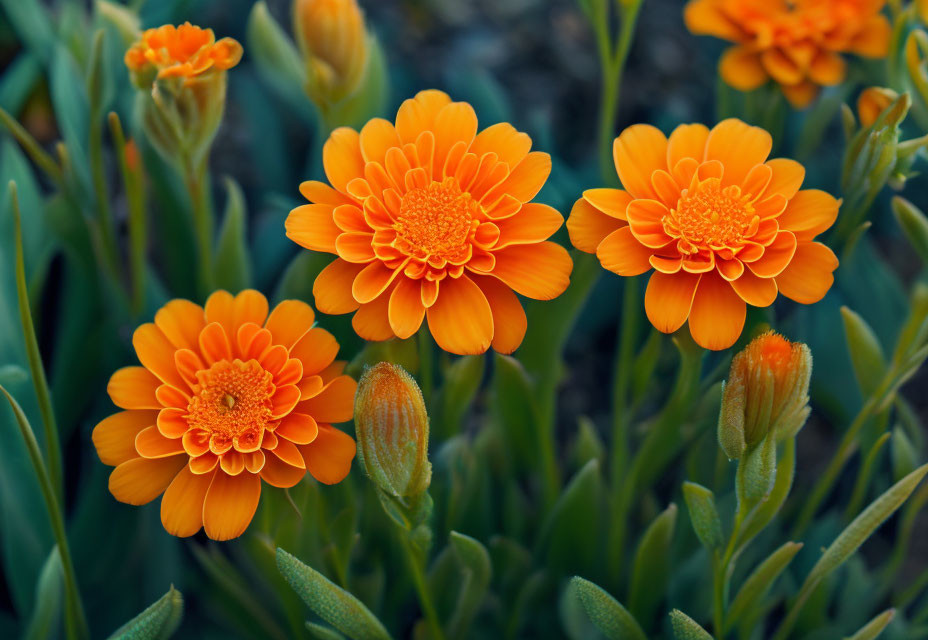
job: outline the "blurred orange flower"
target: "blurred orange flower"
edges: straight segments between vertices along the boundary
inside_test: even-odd
[[[124,60],[130,71],[139,72],[151,67],[156,69],[158,78],[173,77],[193,78],[211,69],[226,70],[236,66],[242,57],[242,47],[236,40],[226,37],[217,42],[212,29],[202,29],[187,22],[180,26],[166,25],[144,31],[141,40],[132,45],[126,52]]]
[[[702,124],[680,125],[669,138],[651,125],[635,125],[625,130],[614,142],[614,161],[624,189],[591,189],[575,204],[566,225],[575,247],[597,255],[604,268],[626,277],[656,269],[647,286],[645,305],[650,322],[662,332],[674,332],[688,320],[693,339],[704,348],[719,350],[730,346],[739,338],[746,316],[746,303],[762,308],[771,305],[779,292],[799,303],[809,304],[820,300],[830,288],[838,261],[831,249],[813,239],[834,224],[840,202],[822,190],[800,190],[805,168],[791,159],[767,159],[773,142],[767,131],[730,118],[710,130]]]
[[[309,68],[311,90],[321,98],[334,102],[353,92],[361,82],[368,64],[369,52],[368,36],[362,11],[355,0],[293,0],[293,23],[297,41]]]
[[[185,300],[172,300],[157,312],[154,322],[138,327],[132,340],[141,365],[116,370],[107,387],[113,403],[124,410],[103,420],[93,430],[93,441],[102,462],[116,467],[109,478],[110,492],[121,502],[142,506],[164,493],[161,503],[162,524],[172,536],[191,536],[203,527],[210,538],[223,541],[243,534],[257,509],[262,480],[275,487],[293,487],[308,473],[321,482],[334,485],[348,474],[356,448],[353,438],[329,424],[351,420],[356,381],[341,373],[345,363],[334,361],[339,346],[331,334],[314,326],[314,312],[307,304],[294,300],[282,301],[269,315],[266,297],[250,289],[234,296],[222,290],[211,295],[204,308]]]
[[[552,168],[549,154],[531,151],[531,138],[503,122],[477,133],[477,115],[468,103],[452,102],[446,94],[431,89],[403,102],[394,124],[380,118],[369,121],[359,133],[349,128],[336,129],[324,146],[323,159],[330,186],[316,181],[304,182],[299,190],[312,203],[295,208],[286,220],[287,237],[310,250],[333,253],[339,257],[321,272],[314,284],[315,305],[321,312],[336,314],[355,312],[352,326],[366,340],[412,337],[426,318],[429,330],[442,349],[457,354],[479,354],[490,348],[509,354],[520,345],[526,330],[526,315],[515,292],[530,298],[546,300],[558,296],[568,285],[572,262],[564,247],[546,240],[563,224],[561,213],[546,205],[530,202],[543,186]]]
[[[685,9],[685,19],[688,28],[693,34],[714,36],[735,43],[721,58],[718,69],[726,83],[739,90],[746,91],[756,89],[771,79],[779,84],[788,100],[796,107],[805,107],[816,97],[819,87],[839,84],[845,78],[846,64],[841,54],[850,53],[869,58],[881,58],[887,56],[891,31],[889,20],[881,12],[886,0],[690,0]]]

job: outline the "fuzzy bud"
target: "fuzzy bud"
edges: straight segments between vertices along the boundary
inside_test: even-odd
[[[393,497],[412,497],[420,495],[428,489],[431,478],[431,465],[428,459],[429,422],[422,394],[414,379],[400,366],[385,362],[381,362],[365,371],[360,380],[355,400],[355,421],[359,455],[366,472],[380,489]]]
[[[882,112],[886,109],[898,98],[898,94],[891,89],[882,87],[870,87],[861,92],[858,98],[857,105],[858,117],[862,127],[869,127],[875,123]]]

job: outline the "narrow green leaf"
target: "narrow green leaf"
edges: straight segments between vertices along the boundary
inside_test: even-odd
[[[893,429],[891,446],[893,473],[894,480],[898,481],[916,469],[920,458],[919,452],[915,448],[903,429],[897,426]]]
[[[923,263],[928,264],[928,219],[919,208],[901,196],[894,196],[891,202],[892,209],[898,223],[909,242],[921,259]]]
[[[24,2],[20,0],[0,0],[1,5],[7,18],[12,25],[20,41],[26,44],[33,54],[39,57],[44,63],[48,63],[51,54],[56,40],[52,21],[42,2]]]
[[[775,581],[803,546],[801,543],[787,542],[765,559],[748,577],[744,582],[731,604],[726,617],[726,624],[728,629],[732,628],[736,622],[762,606],[764,598],[772,587]]]
[[[694,530],[701,543],[710,550],[719,548],[723,544],[720,518],[717,509],[713,492],[705,487],[693,482],[683,482],[683,492]]]
[[[852,363],[858,384],[864,397],[868,397],[878,388],[886,373],[887,366],[886,359],[881,346],[873,330],[860,315],[846,307],[842,307],[841,312]]]
[[[601,499],[602,489],[599,464],[597,460],[591,460],[572,478],[559,497],[542,527],[537,546],[548,545],[548,563],[564,570],[589,568],[595,560],[599,515],[602,511]]]
[[[846,638],[846,640],[873,640],[879,636],[882,632],[892,621],[895,616],[895,609],[890,609],[881,613],[854,634]]]
[[[163,640],[172,636],[179,626],[183,612],[183,596],[172,585],[165,595],[111,635],[109,640]]]
[[[450,535],[450,544],[461,568],[460,589],[456,606],[447,626],[448,638],[466,638],[471,623],[478,611],[489,586],[492,575],[492,566],[489,554],[483,545],[474,538],[452,531]]]
[[[223,221],[216,247],[213,270],[216,287],[233,291],[240,291],[250,286],[252,275],[251,260],[248,252],[246,225],[245,202],[241,189],[234,179],[229,176],[226,180],[227,200]]]
[[[856,478],[853,490],[845,511],[845,519],[850,520],[853,515],[859,512],[867,493],[867,490],[880,452],[885,444],[891,438],[891,433],[887,431],[882,434],[871,447],[864,459]]]
[[[436,432],[444,435],[444,439],[459,432],[462,426],[461,422],[472,404],[483,378],[485,361],[484,356],[471,355],[458,358],[444,371],[444,382],[440,390],[440,397],[437,403],[437,415],[433,416],[432,425]]]
[[[36,588],[36,604],[26,632],[24,636],[25,640],[44,640],[51,638],[60,637],[61,625],[64,602],[64,578],[60,555],[56,545],[52,550],[42,569]]]
[[[492,406],[496,419],[506,436],[509,451],[512,452],[515,464],[520,468],[530,468],[537,460],[535,453],[539,448],[535,437],[538,419],[531,382],[526,371],[518,360],[509,356],[497,354],[494,363],[493,389]]]
[[[345,636],[337,631],[326,626],[310,622],[306,622],[306,627],[312,637],[316,640],[345,640]]]
[[[276,552],[278,569],[289,584],[313,611],[332,626],[353,640],[387,640],[391,637],[382,624],[364,604],[349,592],[336,585],[319,573],[279,547]]]
[[[676,523],[677,509],[676,504],[670,504],[649,526],[643,535],[637,549],[633,566],[629,591],[629,608],[635,618],[648,628],[665,593],[670,571],[670,547]]]
[[[835,570],[863,544],[875,530],[899,508],[911,494],[928,472],[928,463],[914,471],[894,485],[873,502],[853,521],[844,530],[827,549],[806,578],[796,599],[773,639],[784,640],[788,637],[804,605],[821,581]]]
[[[570,585],[576,592],[590,621],[610,640],[647,640],[647,637],[636,620],[626,608],[598,585],[579,577],[574,577],[571,581]]]
[[[606,448],[593,421],[588,416],[581,416],[578,420],[578,430],[572,446],[571,452],[572,462],[580,469],[591,460],[598,460],[601,464],[605,461]]]
[[[691,618],[677,609],[673,609],[670,614],[673,631],[677,640],[712,640],[712,636]]]
[[[306,73],[301,56],[290,37],[271,15],[264,0],[254,4],[248,18],[246,33],[247,50],[250,56],[256,63],[263,77],[268,80],[275,90],[288,100],[294,106],[302,104],[305,110],[306,100],[303,91],[306,81]]]

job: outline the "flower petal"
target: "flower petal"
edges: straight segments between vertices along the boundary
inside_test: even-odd
[[[185,452],[180,438],[173,439],[165,437],[154,424],[143,429],[136,435],[135,442],[135,447],[139,455],[145,458],[151,459],[164,458]]]
[[[619,189],[603,188],[589,189],[583,192],[583,199],[600,211],[613,218],[627,222],[626,212],[628,205],[634,198],[627,192]]]
[[[778,289],[774,278],[762,278],[755,275],[751,271],[747,271],[740,277],[731,281],[731,285],[737,294],[747,303],[757,307],[766,307],[772,304],[777,297]]]
[[[205,498],[213,478],[213,474],[209,473],[200,475],[192,473],[188,466],[184,466],[174,478],[166,490],[161,502],[161,520],[165,529],[169,534],[179,537],[188,537],[194,535],[202,528],[203,520],[203,507]]]
[[[513,216],[495,223],[499,229],[499,238],[494,248],[498,249],[517,244],[532,244],[546,240],[558,230],[564,221],[563,217],[555,208],[539,203],[527,203]]]
[[[352,461],[356,452],[356,444],[353,438],[347,434],[327,424],[319,424],[319,436],[311,443],[300,447],[308,471],[316,480],[325,484],[336,484],[345,478],[350,470]]]
[[[401,339],[409,338],[418,331],[425,316],[425,308],[421,299],[421,281],[408,278],[404,276],[400,276],[395,287],[389,297],[388,318],[393,333]]]
[[[432,129],[437,115],[443,107],[451,102],[449,96],[443,92],[436,90],[426,90],[418,93],[415,97],[404,101],[397,112],[396,123],[396,128],[402,143],[415,143],[421,132]]]
[[[274,487],[283,488],[291,488],[300,482],[306,474],[306,469],[292,466],[284,462],[274,455],[266,455],[264,467],[260,470],[260,477],[266,482]]]
[[[354,408],[354,397],[357,387],[356,381],[348,375],[340,375],[332,380],[315,396],[299,404],[297,411],[311,415],[317,422],[334,423],[346,422],[352,419]]]
[[[309,305],[299,300],[284,300],[275,307],[266,321],[265,328],[271,332],[274,344],[281,345],[289,350],[311,329],[315,319],[315,313]]]
[[[621,226],[625,226],[622,221],[605,214],[591,204],[586,199],[582,198],[576,201],[567,220],[566,225],[571,242],[576,248],[588,253],[595,253],[597,248],[604,238]]]
[[[802,241],[812,240],[816,236],[831,227],[837,217],[840,205],[840,201],[824,191],[812,189],[799,191],[788,203],[786,209],[778,219],[780,228],[792,231]]]
[[[605,269],[623,276],[632,276],[641,274],[651,269],[649,259],[653,250],[643,245],[633,234],[630,227],[626,226],[618,229],[605,238],[599,245],[597,249],[597,256]]]
[[[153,425],[157,419],[157,412],[149,410],[133,410],[120,412],[107,417],[95,426],[92,433],[92,440],[101,462],[110,466],[116,466],[139,455],[135,447],[135,439],[138,433],[144,429]]]
[[[719,160],[725,168],[722,178],[723,185],[741,185],[748,173],[754,166],[765,162],[772,148],[772,139],[769,133],[759,127],[751,126],[734,117],[721,122],[712,129],[707,139],[706,148],[706,161]]]
[[[144,367],[153,373],[164,382],[181,389],[187,389],[187,383],[178,372],[174,362],[174,354],[177,349],[154,323],[147,323],[138,327],[133,335],[132,342],[140,361]]]
[[[382,341],[390,339],[395,335],[390,325],[388,314],[390,294],[388,291],[371,302],[361,306],[352,319],[352,326],[357,334],[363,339],[373,341]]]
[[[311,416],[307,414],[298,412],[294,412],[283,418],[274,432],[277,436],[282,437],[296,444],[308,444],[314,440],[318,433],[318,426],[316,420]]]
[[[336,241],[342,231],[335,223],[333,215],[334,208],[330,205],[320,204],[305,204],[292,209],[285,221],[286,236],[292,241],[309,250],[330,253],[336,253]]]
[[[323,147],[323,163],[326,175],[331,185],[340,192],[346,192],[348,183],[355,178],[364,175],[364,161],[361,151],[359,134],[352,129],[345,127],[339,127],[333,131]]]
[[[673,169],[679,161],[685,158],[692,158],[701,164],[705,154],[706,141],[710,130],[703,124],[683,124],[676,127],[668,139],[667,154],[667,169]],[[689,185],[679,185],[685,187]]]
[[[679,329],[684,323],[689,315],[700,275],[686,272],[680,272],[673,274],[667,274],[660,272],[654,272],[648,282],[645,297],[645,308],[647,316],[654,327],[663,333],[671,333]]]
[[[698,285],[689,317],[689,326],[692,337],[702,347],[712,350],[721,350],[729,347],[735,343],[740,335],[744,325],[746,314],[746,304],[727,281],[715,272],[703,274]]]
[[[359,144],[362,157],[365,162],[377,162],[383,164],[387,151],[391,148],[401,146],[401,142],[393,124],[382,118],[373,118],[367,122],[361,130],[359,136]]]
[[[114,404],[122,409],[161,409],[161,404],[156,397],[156,390],[161,384],[160,380],[146,368],[139,366],[132,366],[119,369],[111,376],[107,388],[107,392]]]
[[[548,241],[531,245],[517,245],[495,252],[496,264],[492,274],[518,293],[529,298],[541,300],[550,300],[561,294],[568,286],[573,263],[566,250],[555,242]],[[447,286],[443,281],[441,288]]]
[[[746,262],[748,269],[756,275],[762,278],[772,278],[780,274],[787,266],[793,258],[797,245],[796,236],[788,231],[781,231],[776,237],[772,244],[764,249],[763,255],[757,260],[752,262]]]
[[[139,457],[124,462],[117,466],[110,475],[108,484],[110,492],[118,501],[128,504],[139,506],[149,503],[163,493],[177,474],[187,462],[187,455],[177,455],[171,457],[151,460]]]
[[[805,176],[805,169],[801,164],[791,159],[779,158],[767,160],[766,165],[771,168],[773,172],[771,180],[765,192],[766,195],[781,194],[788,200],[794,197],[800,188]]]
[[[618,175],[625,190],[636,198],[647,198],[652,199],[656,197],[651,184],[651,174],[658,169],[668,170],[667,161],[668,140],[660,130],[650,125],[640,124],[627,127],[613,143],[613,156]]]
[[[316,278],[313,287],[313,292],[316,308],[321,312],[328,314],[340,314],[349,313],[359,308],[360,304],[352,295],[352,283],[360,271],[365,268],[365,265],[349,263],[339,257],[323,269]]]
[[[205,532],[209,538],[219,541],[233,539],[244,533],[251,521],[257,508],[261,491],[261,481],[258,475],[247,472],[232,476],[219,471],[215,475],[205,497],[203,508],[203,520]]]
[[[728,85],[740,91],[751,91],[758,88],[767,82],[769,78],[768,73],[761,61],[760,55],[754,50],[745,46],[734,46],[727,49],[720,58],[719,65],[719,73]]]
[[[204,311],[202,307],[187,300],[181,299],[177,299],[167,302],[155,315],[154,322],[168,340],[178,349],[185,348],[194,350],[197,348],[199,332],[205,325]]]
[[[466,275],[456,279],[447,278],[442,281],[437,301],[427,310],[427,319],[429,330],[441,349],[453,353],[463,355],[484,353],[490,347],[494,329],[492,312],[485,295],[477,285]]]
[[[838,260],[832,250],[823,244],[816,242],[803,242],[798,245],[793,259],[784,271],[777,276],[776,281],[780,293],[797,302],[804,304],[812,304],[822,299],[830,288],[834,281],[833,272],[838,266]]]

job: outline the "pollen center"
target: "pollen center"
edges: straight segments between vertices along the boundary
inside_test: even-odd
[[[697,184],[694,188],[683,191],[676,205],[662,221],[665,232],[678,240],[678,247],[682,253],[691,254],[705,249],[718,250],[738,247],[745,238],[756,233],[760,220],[751,203],[751,194],[742,194],[740,186],[732,185],[723,188],[719,178],[710,178]]]
[[[455,178],[448,178],[441,182],[433,182],[428,186],[411,189],[403,196],[398,216],[393,226],[397,236],[397,248],[410,256],[422,259],[437,257],[451,262],[460,261],[469,255],[470,241],[479,222],[476,217],[478,206],[469,193],[462,192]]]
[[[209,434],[211,447],[216,453],[233,447],[240,451],[253,451],[260,446],[264,430],[272,416],[272,397],[275,389],[271,373],[263,369],[257,361],[218,361],[208,369],[197,372],[198,383],[193,387],[193,395],[188,405],[187,419],[189,428],[202,430]]]

